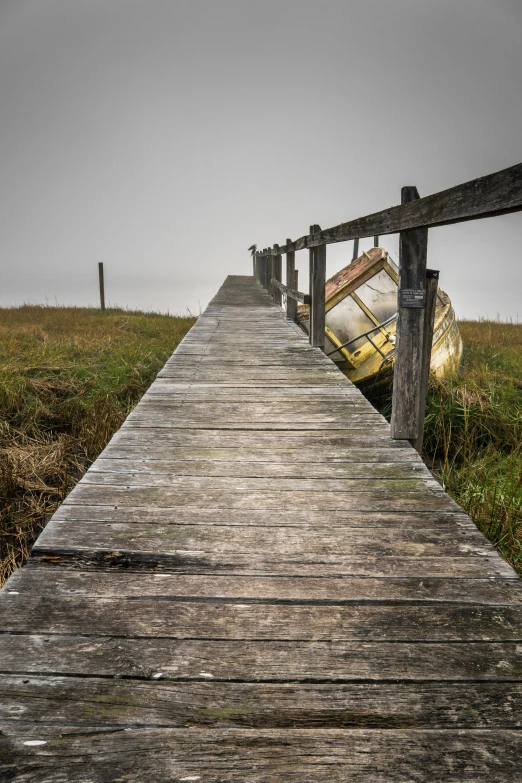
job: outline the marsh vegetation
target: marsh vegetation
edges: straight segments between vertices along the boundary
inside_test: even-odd
[[[97,309],[57,307],[24,306],[0,309],[0,584],[24,561],[32,543],[49,517],[96,457],[152,382],[156,374],[194,322],[193,317],[179,317],[112,309],[103,314]]]

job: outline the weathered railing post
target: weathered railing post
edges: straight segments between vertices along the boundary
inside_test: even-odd
[[[391,430],[392,438],[409,440],[413,443],[419,436],[421,386],[426,295],[426,272],[428,228],[416,228],[400,232],[398,310],[392,407]],[[419,198],[419,193],[414,186],[403,187],[401,193],[401,203],[405,204]]]
[[[326,270],[326,245],[324,244],[311,249],[310,302],[310,344],[315,347],[319,347],[324,350],[325,346],[325,292]],[[315,234],[320,231],[319,225],[313,225],[311,233]]]
[[[295,266],[295,251],[291,251],[286,253],[286,283],[287,287],[297,290],[297,283],[294,279],[294,274],[296,273]],[[297,301],[291,297],[287,295],[286,304],[286,318],[289,320],[295,321],[297,316]],[[291,240],[287,238],[286,243],[287,245],[291,244]]]
[[[267,253],[267,248],[264,249],[263,268],[263,285],[265,289],[266,289],[268,293],[270,289],[269,285],[270,275],[270,259]]]
[[[374,236],[374,248],[380,247],[379,246],[379,235],[375,235],[377,236]]]
[[[274,244],[273,249],[273,264],[272,268],[273,272],[273,276],[278,282],[282,282],[282,257],[279,251],[279,245]],[[282,302],[282,295],[279,289],[274,287],[273,292],[273,297],[275,304],[281,306]]]
[[[426,269],[426,304],[424,312],[424,325],[422,355],[421,382],[419,405],[419,418],[418,435],[416,439],[411,443],[420,454],[422,450],[424,426],[427,396],[429,384],[431,359],[436,308],[439,273],[437,270]]]
[[[354,239],[352,260],[354,260],[358,258],[359,248],[359,239],[357,238],[355,239]]]

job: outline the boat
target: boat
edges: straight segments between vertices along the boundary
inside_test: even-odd
[[[326,352],[352,382],[363,389],[377,391],[390,384],[393,374],[397,319],[398,268],[385,249],[377,247],[364,252],[327,281],[325,288],[326,312]],[[431,371],[440,378],[458,370],[462,355],[462,342],[453,308],[449,296],[442,290],[438,288],[431,360]],[[296,319],[305,332],[309,332],[309,305],[301,305]]]

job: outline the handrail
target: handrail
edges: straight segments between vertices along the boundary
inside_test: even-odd
[[[306,304],[310,304],[311,299],[310,295],[297,291],[288,287],[275,278],[272,278],[270,282],[271,282],[272,286],[278,289],[282,293],[302,303]]]
[[[306,235],[277,249],[277,255],[319,246],[378,235],[397,233],[405,230],[448,225],[454,223],[500,215],[522,210],[522,163],[492,174],[478,178],[452,188],[371,214],[318,232]],[[257,251],[256,256],[276,255],[275,250],[269,249],[265,251]]]
[[[404,186],[401,191],[401,204],[324,230],[316,224],[310,226],[310,233],[294,241],[287,239],[286,244],[258,251],[254,244],[249,248],[253,257],[254,275],[265,288],[271,292],[276,303],[281,305],[281,292],[287,293],[286,318],[297,321],[297,302],[288,292],[298,295],[295,265],[295,251],[309,249],[309,267],[310,345],[326,350],[326,245],[354,240],[354,259],[357,255],[359,239],[372,236],[376,246],[380,235],[399,233],[401,238],[399,263],[398,308],[393,388],[391,432],[393,438],[409,440],[417,450],[421,449],[435,315],[438,272],[427,270],[428,228],[522,211],[522,163],[422,198],[415,186]],[[286,281],[292,289],[282,285],[282,254],[286,255]],[[370,336],[378,327],[364,334],[380,354],[384,355]],[[349,341],[328,354],[330,356],[354,341]]]

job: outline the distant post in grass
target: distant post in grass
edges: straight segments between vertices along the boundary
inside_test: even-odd
[[[105,306],[104,283],[104,275],[103,262],[98,263],[99,278],[100,300],[100,306],[103,313],[105,310]]]
[[[398,311],[392,405],[391,438],[408,440],[414,445],[421,434],[420,429],[422,375],[423,362],[426,298],[426,273],[428,228],[418,228],[400,231],[398,306]],[[420,198],[415,186],[402,187],[400,203],[405,204]]]

